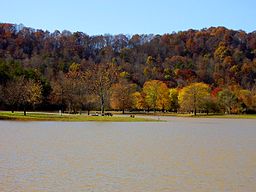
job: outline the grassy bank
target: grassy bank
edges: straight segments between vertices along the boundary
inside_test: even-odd
[[[179,114],[176,116],[184,117],[201,118],[217,118],[234,119],[256,119],[256,115],[246,114],[234,114],[230,115],[224,114],[198,114],[195,116],[192,114]]]
[[[23,112],[15,112],[13,113],[4,111],[0,111],[0,120],[7,120],[30,121],[59,121],[82,122],[88,121],[111,122],[139,122],[154,121],[158,121],[149,117],[156,116],[173,116],[177,117],[200,118],[215,118],[238,119],[256,119],[256,115],[246,114],[236,115],[214,114],[197,114],[199,115],[195,116],[192,114],[169,113],[153,113],[135,114],[135,116],[139,115],[148,116],[148,118],[140,117],[138,117],[132,118],[126,115],[127,116],[122,116],[121,114],[112,116],[113,117],[107,116],[90,116],[82,114],[83,115],[75,114],[77,115],[69,114],[65,114],[61,115],[57,113],[53,113],[33,112],[28,112],[26,116],[23,115]]]
[[[146,118],[136,118],[138,117],[133,118],[125,116],[111,116],[113,117],[107,116],[93,116],[83,115],[75,114],[77,115],[65,114],[61,115],[57,113],[44,113],[30,112],[25,116],[24,117],[23,112],[13,112],[15,113],[7,112],[0,112],[0,120],[9,120],[30,121],[63,121],[78,122],[91,121],[112,122],[137,122],[154,121],[154,120]]]
[[[236,114],[229,115],[223,114],[225,115],[202,115],[194,116],[192,117],[197,117],[212,118],[219,118],[234,119],[256,119],[256,115],[250,114],[240,114],[234,115]]]
[[[163,113],[157,112],[155,113],[137,113],[139,114],[133,113],[136,115],[140,115],[138,114],[145,116],[165,116],[180,117],[197,118],[218,118],[235,119],[256,119],[256,114],[229,114],[231,115],[225,114],[208,114],[208,115],[205,113],[199,113],[195,116],[191,113]]]

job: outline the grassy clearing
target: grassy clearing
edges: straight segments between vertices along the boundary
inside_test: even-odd
[[[137,122],[154,121],[154,120],[146,118],[136,118],[138,117],[133,118],[125,116],[124,117],[120,116],[111,116],[113,117],[105,116],[97,116],[79,115],[80,114],[75,115],[65,114],[61,115],[56,113],[36,113],[30,112],[25,116],[24,117],[23,112],[17,112],[13,113],[9,112],[0,112],[0,120],[10,120],[29,121],[63,121],[78,122],[91,121],[110,122]]]

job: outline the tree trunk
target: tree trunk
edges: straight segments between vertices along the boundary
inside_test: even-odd
[[[104,113],[105,108],[104,110],[104,104],[101,104],[101,114],[105,114]]]
[[[101,99],[101,114],[104,114],[105,109],[104,108],[104,96],[102,96]]]
[[[196,117],[197,113],[197,110],[195,108],[194,110],[194,114]]]
[[[196,103],[197,99],[195,93],[194,94],[194,104],[193,102],[194,108],[194,114],[196,117],[197,109],[196,110],[197,107]]]
[[[227,109],[227,113],[230,114],[231,114],[231,108],[229,106]]]
[[[68,106],[69,114],[71,114],[71,103],[68,103]]]
[[[59,106],[60,110],[59,111],[62,116],[62,113],[64,113],[64,109],[63,104],[60,104]]]
[[[88,108],[88,117],[90,114],[90,110]]]
[[[124,109],[122,109],[122,114],[124,114]]]
[[[82,114],[83,106],[82,102],[80,105],[80,112],[79,110],[80,116]]]
[[[24,105],[24,116],[26,116],[26,107]]]

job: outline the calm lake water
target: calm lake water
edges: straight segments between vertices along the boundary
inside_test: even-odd
[[[50,122],[22,122],[0,121],[0,192],[7,192],[85,192],[166,192],[179,191],[186,192],[190,191],[199,192],[203,191],[208,192],[224,191],[229,192],[251,192],[256,191],[256,120],[199,119],[169,118],[167,122],[127,123],[102,123],[90,122],[86,123]]]

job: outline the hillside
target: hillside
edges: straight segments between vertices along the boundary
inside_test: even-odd
[[[13,80],[21,77],[39,82],[41,86],[42,96],[41,108],[54,104],[52,95],[54,82],[61,79],[62,76],[67,77],[72,70],[78,73],[83,73],[97,69],[100,66],[107,66],[111,65],[115,67],[116,72],[108,75],[113,76],[117,74],[111,81],[110,84],[117,82],[117,77],[121,76],[128,82],[136,85],[136,90],[140,91],[146,81],[151,80],[158,80],[162,81],[170,88],[181,88],[188,85],[193,82],[203,82],[208,84],[212,89],[219,87],[237,86],[251,91],[255,90],[256,68],[256,32],[249,33],[227,29],[223,27],[215,27],[199,30],[191,30],[168,34],[160,35],[145,34],[141,35],[111,35],[89,36],[82,32],[76,32],[72,33],[68,31],[61,32],[57,31],[51,33],[46,31],[28,28],[21,25],[7,24],[0,24],[0,83],[3,88]],[[91,75],[89,79],[93,79],[96,75]]]

